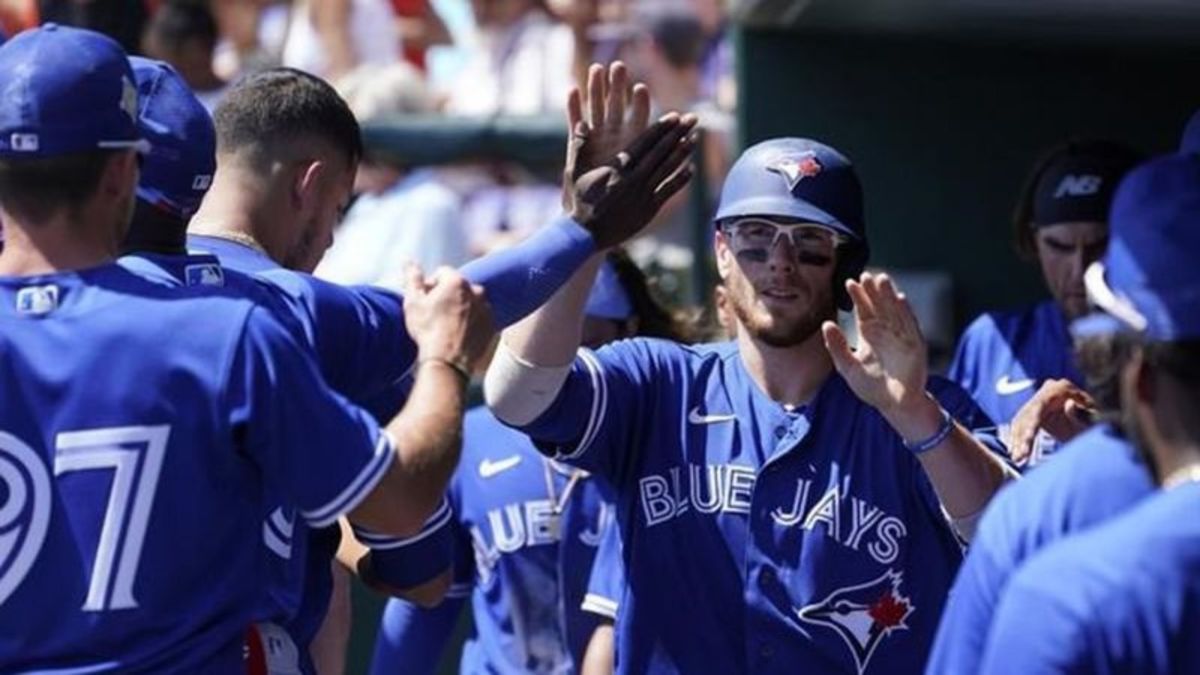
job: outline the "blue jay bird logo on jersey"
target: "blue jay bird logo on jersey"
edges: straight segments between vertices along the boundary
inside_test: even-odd
[[[890,570],[876,579],[867,583],[835,590],[823,600],[796,610],[798,617],[806,623],[833,630],[848,646],[853,656],[860,675],[865,671],[875,650],[884,639],[896,631],[909,629],[906,620],[915,609],[909,598],[901,594],[900,589],[904,573]]]
[[[777,160],[766,167],[770,171],[780,174],[787,182],[789,190],[793,190],[805,178],[814,177],[821,173],[823,168],[816,156],[815,152],[808,151],[796,156],[787,157]]]

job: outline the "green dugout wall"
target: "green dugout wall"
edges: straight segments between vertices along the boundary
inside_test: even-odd
[[[1152,154],[1172,150],[1190,113],[1200,106],[1200,43],[1195,47],[1166,47],[1144,42],[1136,45],[979,42],[965,43],[938,38],[875,37],[868,35],[810,34],[794,31],[748,31],[739,35],[739,117],[743,143],[781,135],[809,135],[838,147],[855,161],[864,184],[873,263],[897,268],[945,271],[953,277],[957,320],[960,326],[981,310],[1026,302],[1044,293],[1036,267],[1018,261],[1010,244],[1009,216],[1027,169],[1043,149],[1068,136],[1103,136],[1126,141]]]

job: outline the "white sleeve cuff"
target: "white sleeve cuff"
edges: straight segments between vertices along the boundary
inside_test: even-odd
[[[557,367],[538,366],[520,358],[507,347],[502,338],[484,379],[484,396],[488,406],[496,417],[509,425],[520,426],[530,424],[549,408],[557,397],[571,371],[571,364]]]

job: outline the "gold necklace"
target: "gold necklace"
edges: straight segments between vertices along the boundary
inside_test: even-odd
[[[220,230],[222,231],[200,232],[195,232],[199,236],[206,236],[233,242],[250,248],[268,257],[267,251],[253,236],[240,232],[229,230]]]
[[[1200,463],[1195,463],[1177,469],[1169,474],[1163,481],[1163,488],[1168,490],[1187,483],[1196,482],[1200,482]]]

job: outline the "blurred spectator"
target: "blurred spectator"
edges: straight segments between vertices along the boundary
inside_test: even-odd
[[[201,102],[211,113],[227,87],[227,83],[215,73],[213,68],[214,52],[218,37],[217,24],[206,0],[167,0],[159,8],[149,22],[142,43],[143,52],[149,57],[167,62],[177,70]]]
[[[467,62],[450,89],[446,109],[452,113],[468,115],[488,115],[493,114],[526,115],[559,112],[568,90],[573,82],[574,41],[570,27],[553,20],[540,0],[471,0],[477,28],[476,41],[471,47]]]
[[[717,107],[704,89],[704,60],[710,38],[692,2],[652,2],[634,8],[632,25],[636,27],[636,35],[628,48],[628,60],[634,78],[646,82],[652,92],[655,115],[668,111],[694,112],[699,116],[704,134],[703,154],[696,159],[703,162],[710,200],[717,195],[732,158],[730,152],[734,128],[733,116]],[[694,222],[696,215],[689,205],[695,185],[687,188],[668,203],[642,236],[630,243],[629,250],[639,264],[651,270],[665,291],[680,297],[688,297],[680,286],[686,285],[693,263],[697,226],[702,226],[706,235],[709,230],[706,214],[701,214],[704,224]]]
[[[431,4],[429,0],[392,0],[391,5],[395,14],[395,21],[402,48],[402,57],[423,72],[426,70],[426,51],[433,46],[451,44],[451,36],[448,28]]]
[[[408,167],[402,158],[385,156],[369,147],[356,175],[355,192],[361,194],[349,210],[343,223],[335,233],[335,240],[315,272],[317,276],[342,284],[382,284],[397,275],[406,261],[416,261],[427,274],[442,265],[457,267],[468,260],[462,228],[458,196],[440,183],[431,169]],[[391,115],[426,113],[432,109],[432,102],[419,73],[410,64],[400,62],[387,66],[364,66],[338,83],[340,91],[360,121],[366,123]]]
[[[38,8],[35,0],[0,0],[0,42],[26,29],[38,25]]]
[[[300,69],[333,81],[361,65],[371,64],[388,65],[399,61],[401,44],[390,0],[294,0],[292,7],[282,53],[282,65]]]
[[[217,76],[228,82],[234,81],[244,74],[280,65],[280,55],[286,34],[288,10],[286,0],[210,0],[210,9],[217,24],[220,38],[216,46],[213,66]],[[268,14],[278,17],[276,21],[268,21]]]

